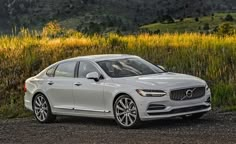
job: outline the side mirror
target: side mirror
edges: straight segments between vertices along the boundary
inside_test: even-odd
[[[96,81],[96,82],[99,81],[99,74],[96,72],[91,72],[87,74],[86,77],[88,79],[92,79]]]
[[[163,67],[164,66],[159,65],[157,65],[158,67],[165,71],[167,70]]]

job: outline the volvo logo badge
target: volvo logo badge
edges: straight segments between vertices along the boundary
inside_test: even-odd
[[[191,98],[192,96],[193,90],[189,90],[191,89],[187,90],[185,94],[186,94],[186,97]]]
[[[188,98],[189,99],[191,99],[193,96],[193,92],[194,92],[196,88],[192,88],[194,89],[189,89],[185,91],[185,96],[183,96],[181,100],[184,100]]]

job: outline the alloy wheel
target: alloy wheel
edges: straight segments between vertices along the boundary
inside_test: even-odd
[[[35,115],[38,120],[43,122],[44,121],[47,119],[48,115],[48,105],[46,100],[43,95],[40,95],[36,96],[36,97],[34,101],[34,111]]]
[[[127,127],[131,126],[136,122],[138,114],[136,105],[132,99],[127,97],[122,97],[124,98],[119,99],[117,103],[116,101],[115,108],[115,115],[117,120],[122,126]]]

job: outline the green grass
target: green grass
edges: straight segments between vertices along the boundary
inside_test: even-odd
[[[222,109],[223,112],[227,112],[236,111],[236,106],[227,106]]]
[[[236,13],[216,13],[213,18],[214,18],[213,21],[211,16],[200,17],[198,22],[195,21],[195,18],[186,18],[182,21],[178,20],[177,19],[175,23],[167,24],[157,23],[145,25],[140,28],[143,29],[147,29],[151,31],[153,31],[160,30],[162,34],[163,33],[167,32],[171,33],[180,32],[178,33],[191,32],[201,32],[203,28],[204,24],[208,23],[210,27],[210,30],[213,30],[217,25],[218,27],[221,23],[226,22],[222,19],[228,14],[230,14],[234,17],[234,21],[229,23],[236,27]]]
[[[18,98],[15,96],[11,96],[10,101],[9,103],[4,104],[0,106],[0,119],[6,119],[18,117],[19,118],[23,117],[27,117],[32,116],[32,113],[24,108],[23,102],[23,98],[22,95],[20,99],[18,96]]]

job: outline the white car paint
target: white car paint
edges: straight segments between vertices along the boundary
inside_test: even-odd
[[[116,96],[123,93],[132,97],[137,106],[140,118],[143,121],[170,117],[190,114],[209,111],[211,108],[210,103],[206,102],[209,97],[211,96],[210,89],[206,89],[205,95],[201,98],[179,101],[175,101],[171,100],[169,95],[171,90],[194,87],[201,86],[205,87],[207,85],[205,81],[193,76],[169,72],[165,73],[130,77],[114,78],[109,77],[96,62],[99,61],[112,59],[131,58],[138,58],[140,57],[129,55],[97,55],[91,56],[78,57],[61,61],[50,66],[37,75],[26,80],[26,86],[27,90],[24,97],[25,107],[30,110],[33,110],[32,105],[33,97],[40,92],[46,96],[51,106],[52,113],[56,115],[63,115],[82,116],[89,117],[110,118],[114,119],[113,108],[113,103]],[[84,78],[66,78],[48,77],[46,74],[47,70],[52,67],[61,63],[70,61],[88,61],[94,65],[103,76],[105,78],[97,82],[93,80]],[[150,115],[147,113],[165,112],[169,112],[174,109],[188,107],[197,106],[199,105],[203,105],[208,107],[206,109],[196,110],[171,114],[157,115]],[[162,97],[145,97],[141,96],[137,93],[136,89],[153,89],[165,91],[167,94]],[[166,108],[162,110],[157,110],[147,111],[149,104],[161,104],[166,106]],[[79,86],[74,85],[77,83],[83,84]],[[53,85],[49,85],[48,82],[53,82]]]

